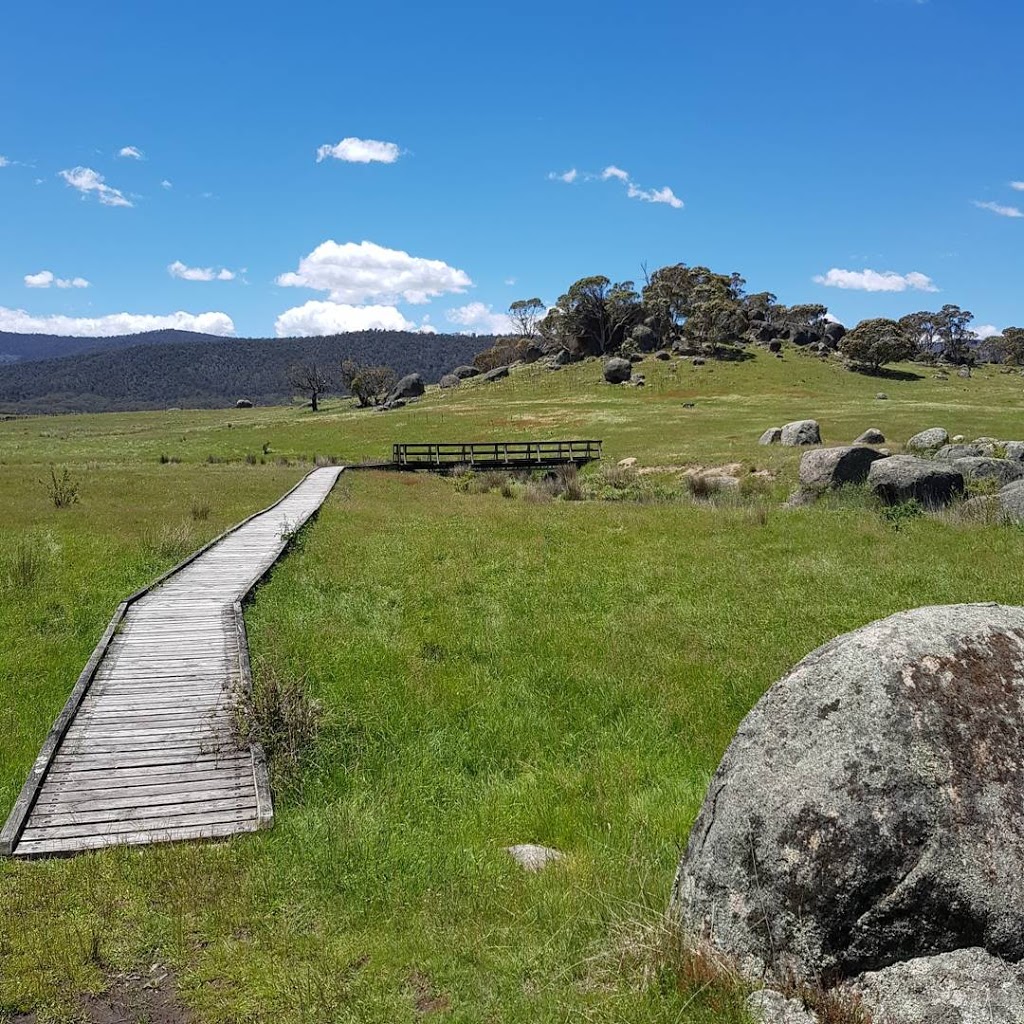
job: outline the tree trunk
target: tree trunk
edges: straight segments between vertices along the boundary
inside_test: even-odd
[[[311,401],[312,411],[317,413],[318,409],[318,396],[316,391],[312,392]]]

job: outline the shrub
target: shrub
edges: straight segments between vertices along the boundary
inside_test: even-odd
[[[65,508],[77,503],[79,499],[79,482],[72,477],[67,467],[63,467],[59,475],[55,467],[50,466],[50,481],[44,481],[50,500],[56,509]]]
[[[910,500],[889,506],[884,507],[881,512],[883,519],[891,525],[895,532],[899,532],[907,523],[923,515],[925,511],[922,505],[915,498]]]

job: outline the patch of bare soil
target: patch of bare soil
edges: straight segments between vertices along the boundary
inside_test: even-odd
[[[450,997],[445,993],[435,991],[431,979],[422,971],[416,969],[409,975],[408,982],[416,1011],[422,1015],[447,1012],[451,1007]]]
[[[193,1017],[179,1001],[174,977],[166,968],[156,965],[148,972],[108,974],[108,984],[105,991],[97,995],[87,994],[79,998],[82,1024],[193,1024]],[[38,1024],[36,1013],[16,1014],[12,1019],[12,1024]]]

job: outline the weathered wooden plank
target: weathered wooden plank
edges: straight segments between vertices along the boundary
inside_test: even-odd
[[[240,745],[236,731],[234,693],[246,692],[251,680],[240,600],[285,549],[288,532],[299,527],[318,509],[341,473],[338,469],[313,471],[274,505],[221,535],[161,578],[123,603],[82,675],[0,837],[0,852],[28,856],[71,852],[108,845],[224,835],[268,824],[273,818],[264,754],[257,744]]]

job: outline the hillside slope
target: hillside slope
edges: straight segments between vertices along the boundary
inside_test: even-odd
[[[456,335],[430,335],[401,332],[360,332],[324,338],[193,341],[188,343],[136,345],[127,348],[0,366],[0,413],[100,412],[173,407],[220,408],[244,397],[258,404],[279,403],[293,395],[285,380],[286,370],[298,361],[314,359],[335,373],[344,359],[388,365],[400,375],[418,371],[430,382],[457,365],[472,361],[474,354],[492,343],[490,338]]]
[[[230,342],[236,339],[182,330],[170,329],[106,337],[73,337],[44,334],[24,334],[0,332],[0,365],[28,361],[42,360],[77,355],[84,353],[127,348],[141,345]]]

